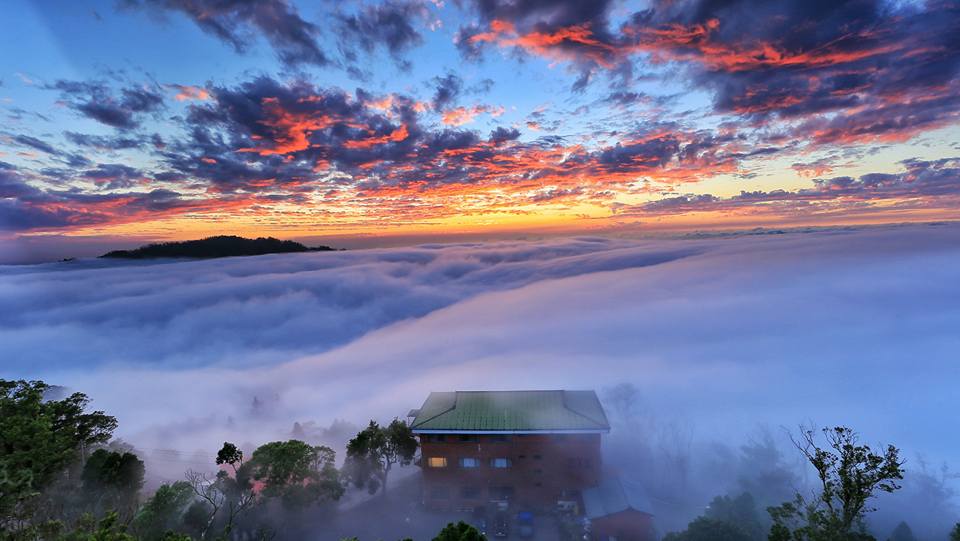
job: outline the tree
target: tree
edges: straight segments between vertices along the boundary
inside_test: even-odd
[[[711,520],[723,522],[734,526],[747,535],[749,539],[759,540],[764,538],[765,527],[761,522],[753,496],[746,492],[736,497],[724,496],[718,496],[713,499],[705,512],[704,517]]]
[[[449,523],[444,527],[432,541],[485,541],[485,536],[473,526],[463,521],[455,523]]]
[[[800,485],[800,480],[792,466],[784,462],[783,454],[777,444],[772,433],[766,427],[760,427],[748,440],[745,444],[740,446],[738,484],[742,491],[750,494],[761,508],[776,504],[792,498],[795,487]]]
[[[751,541],[753,538],[747,533],[736,526],[724,521],[703,517],[699,517],[690,523],[685,531],[679,532],[672,532],[663,537],[663,541]]]
[[[84,460],[88,447],[108,441],[117,424],[117,420],[101,411],[85,412],[90,399],[81,393],[74,393],[62,399],[49,399],[50,386],[40,381],[10,381],[0,379],[0,443],[0,508],[0,526],[15,530],[26,525],[31,515],[31,501],[71,464]]]
[[[220,470],[212,477],[205,473],[189,470],[186,475],[187,482],[202,503],[192,505],[187,514],[190,522],[197,525],[200,531],[200,539],[206,539],[212,535],[214,523],[219,516],[224,523],[222,537],[228,537],[238,517],[257,503],[257,498],[248,476],[239,474],[243,466],[243,453],[232,443],[225,441],[216,458],[216,464],[229,466],[233,472],[232,477],[226,470]],[[206,517],[202,518],[205,512]]]
[[[393,464],[408,465],[412,462],[418,448],[418,442],[406,422],[395,419],[387,426],[383,427],[371,420],[369,425],[348,442],[345,470],[357,489],[366,486],[371,495],[380,489],[385,493],[388,476]]]
[[[917,541],[911,529],[907,523],[903,521],[901,521],[891,534],[888,541]]]
[[[134,454],[128,452],[120,453],[98,448],[89,458],[84,465],[81,476],[84,490],[90,497],[94,498],[94,509],[98,511],[109,508],[119,510],[122,515],[137,508],[137,495],[144,482],[145,467],[143,462]]]
[[[814,430],[802,429],[800,441],[793,442],[815,469],[820,483],[819,492],[809,503],[798,493],[793,501],[768,509],[774,522],[769,537],[771,541],[804,541],[872,539],[865,531],[863,520],[866,513],[874,511],[867,504],[877,491],[892,493],[901,486],[896,482],[903,479],[903,471],[898,449],[890,444],[882,454],[875,453],[869,446],[860,444],[856,433],[848,427],[823,428],[828,448],[818,447]]]
[[[958,522],[951,531],[950,534],[950,541],[960,541],[960,522]]]
[[[262,495],[268,498],[279,498],[284,506],[290,509],[301,509],[318,502],[339,500],[344,491],[335,462],[336,453],[330,448],[325,446],[313,446],[298,440],[289,440],[285,442],[278,441],[265,444],[255,450],[250,461],[239,469],[238,479],[247,476],[263,484]]]
[[[184,481],[179,481],[172,484],[164,484],[159,487],[152,497],[147,500],[137,513],[132,523],[132,529],[142,541],[162,541],[165,537],[165,533],[169,531],[180,531],[183,527],[183,518],[186,510],[194,500],[195,495],[190,484]]]
[[[82,516],[74,530],[56,538],[60,541],[137,541],[137,539],[126,532],[126,527],[116,512],[111,511],[98,521],[93,515],[87,514]]]

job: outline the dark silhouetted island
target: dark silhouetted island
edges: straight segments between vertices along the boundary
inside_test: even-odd
[[[333,248],[325,246],[309,247],[295,241],[275,239],[271,237],[251,239],[235,236],[214,236],[198,240],[157,243],[147,245],[131,250],[114,250],[99,257],[104,258],[141,259],[166,258],[192,258],[199,259],[241,256],[249,256],[282,253],[291,253],[321,251],[333,251]]]

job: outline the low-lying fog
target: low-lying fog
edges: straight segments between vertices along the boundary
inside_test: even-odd
[[[548,241],[442,245],[185,262],[127,263],[92,261],[0,268],[0,377],[38,379],[85,392],[120,421],[119,436],[142,449],[209,453],[225,440],[257,444],[289,435],[293,421],[327,426],[339,419],[353,425],[402,416],[434,390],[553,388],[596,389],[606,400],[615,427],[608,440],[614,462],[630,434],[655,451],[643,460],[668,460],[673,448],[693,455],[688,477],[707,498],[734,478],[709,465],[738,460],[739,447],[765,425],[778,443],[800,423],[852,425],[871,443],[894,443],[903,449],[908,468],[936,470],[941,461],[960,466],[960,361],[960,226],[925,225],[706,239],[640,241],[587,238]],[[631,384],[638,393],[618,406],[611,388]],[[783,446],[784,461],[795,462],[795,451]]]

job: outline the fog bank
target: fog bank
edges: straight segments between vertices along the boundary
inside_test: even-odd
[[[118,435],[148,449],[209,450],[226,439],[258,443],[285,434],[294,421],[328,424],[339,418],[355,424],[403,415],[434,389],[605,388],[624,382],[633,383],[659,420],[682,422],[699,441],[739,441],[758,425],[795,427],[798,423],[849,424],[872,441],[897,443],[909,458],[920,452],[933,461],[959,462],[960,432],[956,430],[956,382],[960,380],[960,227],[943,225],[679,241],[572,239],[533,243],[466,244],[171,263],[120,264],[95,261],[0,269],[0,354],[3,377],[39,378],[89,393],[97,406],[120,418]]]

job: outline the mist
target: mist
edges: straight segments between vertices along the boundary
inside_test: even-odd
[[[921,514],[920,500],[931,493],[914,487],[938,478],[940,463],[960,463],[960,435],[956,422],[960,336],[960,227],[948,224],[682,240],[576,238],[534,242],[471,243],[184,262],[117,263],[94,260],[0,268],[0,371],[4,378],[40,379],[87,393],[95,406],[119,418],[118,436],[144,451],[155,480],[175,479],[186,463],[208,457],[227,439],[251,446],[289,435],[294,422],[309,423],[314,439],[341,448],[352,428],[372,419],[389,420],[419,406],[430,391],[482,389],[597,389],[611,416],[613,430],[604,442],[608,466],[633,474],[651,487],[676,485],[682,476],[687,500],[659,509],[660,521],[679,528],[715,495],[740,490],[749,479],[741,448],[753,441],[779,450],[778,467],[801,486],[806,472],[785,435],[800,424],[854,426],[869,443],[895,443],[907,459],[908,483],[889,505]],[[678,465],[666,480],[650,478],[667,462]],[[617,405],[617,389],[631,389],[630,408]]]

